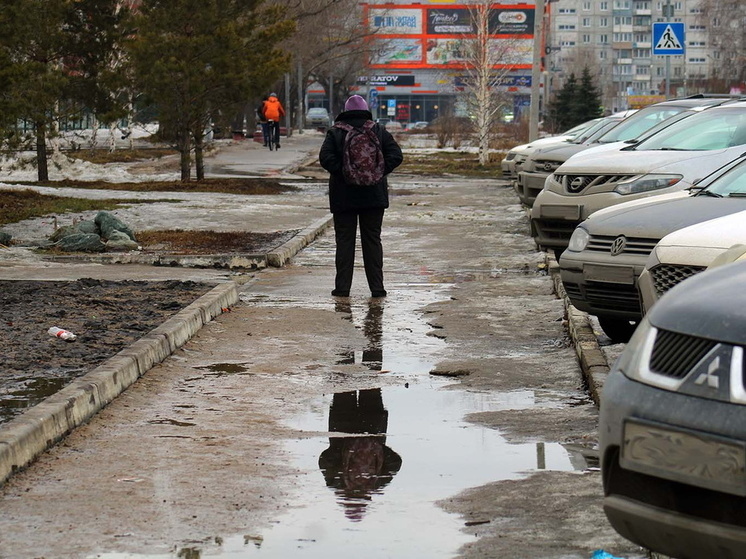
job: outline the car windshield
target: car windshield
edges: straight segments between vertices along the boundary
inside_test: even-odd
[[[700,151],[718,150],[740,145],[746,144],[746,107],[730,107],[709,110],[692,116],[665,128],[656,134],[649,137],[635,146],[633,150],[667,150]]]
[[[576,138],[590,128],[602,120],[599,118],[588,121],[576,126],[565,132],[560,135],[568,136],[572,139]]]
[[[706,195],[716,195],[725,197],[730,196],[746,196],[746,160],[742,162],[723,174],[717,178],[700,193]]]
[[[571,140],[571,143],[576,144],[581,144],[595,141],[595,140],[603,135],[612,128],[618,125],[622,121],[616,117],[612,119],[604,119],[585,131],[580,135]]]
[[[687,107],[663,107],[651,106],[640,110],[623,121],[617,126],[597,140],[601,143],[610,143],[630,140],[638,137],[650,129],[654,126],[687,109]]]
[[[311,115],[326,115],[328,111],[324,108],[312,108],[308,110],[308,114]]]

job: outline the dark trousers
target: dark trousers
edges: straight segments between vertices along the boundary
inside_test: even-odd
[[[383,274],[383,252],[381,240],[381,232],[384,213],[384,209],[374,209],[348,212],[337,212],[333,214],[335,231],[336,249],[335,263],[336,267],[335,289],[339,291],[349,291],[352,283],[355,254],[355,248],[358,220],[360,224],[360,233],[364,267],[369,288],[373,292],[379,292],[384,290]]]

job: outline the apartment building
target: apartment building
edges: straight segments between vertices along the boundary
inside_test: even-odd
[[[702,0],[556,0],[548,3],[548,47],[545,61],[548,92],[559,87],[571,72],[579,73],[586,64],[598,75],[605,106],[610,110],[620,110],[637,106],[666,93],[666,58],[669,58],[669,77],[668,92],[674,97],[726,87],[729,80],[721,73],[723,49],[713,39],[729,32],[731,21],[741,21],[744,15],[744,7],[733,1],[733,20],[724,21],[724,10],[717,10],[723,2],[706,2]],[[653,54],[652,23],[665,21],[683,23],[685,32],[685,54],[681,56],[658,56]],[[708,13],[707,6],[714,8]]]

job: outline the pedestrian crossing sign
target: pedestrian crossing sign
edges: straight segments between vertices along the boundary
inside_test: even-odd
[[[653,40],[653,55],[683,55],[685,51],[685,32],[684,23],[678,22],[657,22],[653,24],[652,36]]]

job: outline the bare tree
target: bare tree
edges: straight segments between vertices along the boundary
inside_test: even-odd
[[[509,73],[520,60],[521,56],[518,41],[511,39],[496,39],[493,35],[491,27],[494,11],[490,0],[483,0],[470,8],[475,33],[473,38],[464,39],[464,47],[465,57],[464,62],[463,97],[466,103],[468,114],[474,117],[480,165],[486,165],[489,161],[489,145],[497,122],[510,99],[505,90],[500,87]]]

